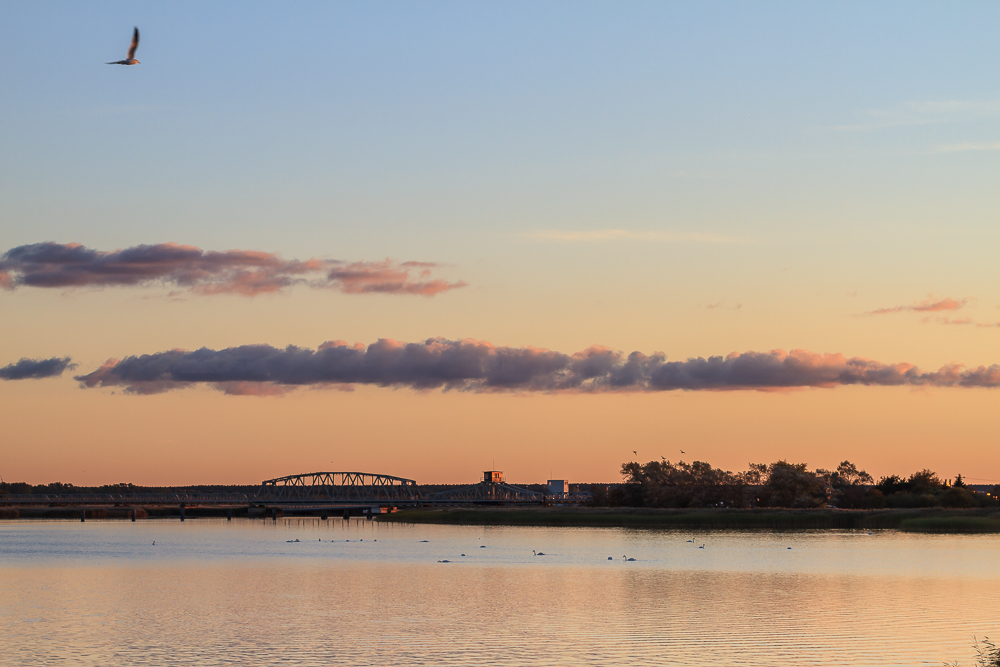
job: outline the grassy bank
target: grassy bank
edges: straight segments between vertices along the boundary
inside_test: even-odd
[[[1000,514],[995,510],[952,510],[932,509],[910,510],[802,510],[768,509],[737,510],[719,509],[587,508],[504,508],[487,508],[409,509],[378,517],[380,521],[473,525],[609,527],[701,530],[794,530],[817,529],[898,529],[906,531],[952,533],[981,532],[1000,532]]]

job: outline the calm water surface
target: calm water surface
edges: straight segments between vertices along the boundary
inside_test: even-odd
[[[944,661],[973,665],[972,635],[1000,635],[1000,538],[993,536],[916,536],[892,532],[698,533],[653,530],[431,526],[314,519],[198,521],[0,522],[0,665],[641,665],[941,665]]]

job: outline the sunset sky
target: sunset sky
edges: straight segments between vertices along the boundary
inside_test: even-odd
[[[513,481],[618,482],[621,462],[637,459],[704,460],[731,470],[783,458],[830,469],[847,458],[876,476],[925,468],[978,483],[1000,482],[1000,100],[1000,3],[841,2],[124,3],[1,3],[0,25],[0,473],[5,481],[163,484],[242,483],[315,470],[361,470],[436,482],[469,482],[494,465]],[[142,31],[136,66],[104,65],[126,56],[133,25]]]

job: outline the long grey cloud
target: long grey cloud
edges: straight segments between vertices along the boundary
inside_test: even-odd
[[[22,358],[17,362],[0,368],[0,379],[7,380],[37,379],[60,376],[68,368],[73,368],[77,366],[71,363],[71,357],[56,358],[37,359]]]
[[[46,242],[14,247],[0,256],[0,288],[15,289],[22,287],[56,288],[130,286],[157,284],[171,285],[197,294],[239,294],[248,296],[279,291],[297,284],[333,289],[346,293],[381,293],[432,296],[445,291],[465,286],[465,282],[453,282],[432,278],[431,273],[438,265],[434,263],[390,260],[353,262],[317,259],[285,260],[273,253],[246,250],[206,251],[196,247],[170,243],[136,246],[116,251],[100,251],[80,245]]]
[[[337,341],[325,343],[314,350],[290,346],[283,349],[261,344],[216,350],[205,348],[194,351],[174,350],[108,361],[96,371],[76,377],[84,387],[123,387],[130,393],[149,394],[206,383],[229,394],[279,394],[299,386],[339,386],[362,385],[471,391],[580,392],[700,390],[770,390],[847,385],[968,387],[1000,387],[1000,365],[970,369],[953,364],[929,373],[906,363],[891,364],[838,354],[817,354],[802,350],[754,352],[668,362],[662,353],[647,355],[637,351],[627,355],[601,346],[570,354],[535,348],[502,347],[478,340],[447,340],[438,338],[416,343],[404,343],[382,339],[366,347]]]

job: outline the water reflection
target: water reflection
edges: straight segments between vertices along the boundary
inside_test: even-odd
[[[93,522],[82,524],[25,521],[0,523],[0,628],[10,664],[188,665],[267,664],[562,665],[569,664],[916,665],[958,660],[971,665],[971,635],[996,631],[1000,593],[999,541],[993,537],[929,537],[886,533],[704,534],[696,536],[660,531],[415,526],[292,519],[279,521]]]

